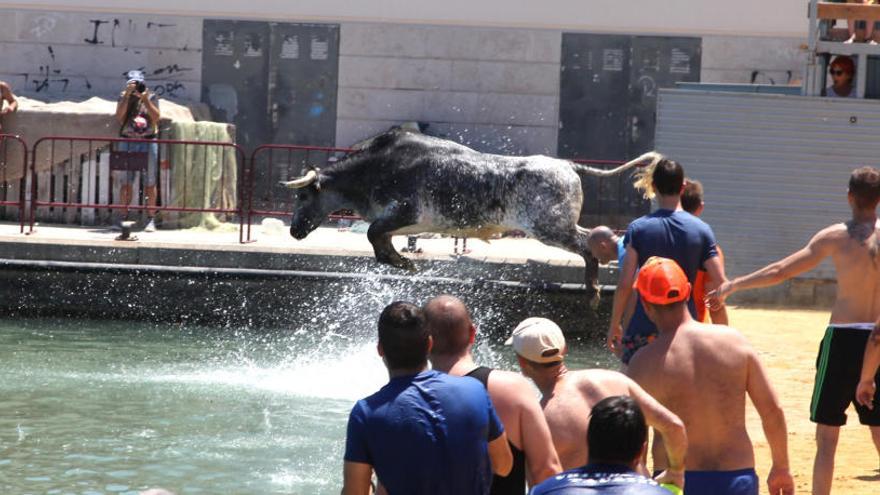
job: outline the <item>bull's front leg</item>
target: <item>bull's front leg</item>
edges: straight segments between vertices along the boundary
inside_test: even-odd
[[[388,206],[379,218],[372,222],[367,233],[368,239],[373,246],[376,259],[379,262],[411,271],[416,271],[415,266],[412,261],[399,254],[394,248],[391,242],[392,233],[404,227],[417,223],[418,217],[418,210],[408,201],[395,201]]]

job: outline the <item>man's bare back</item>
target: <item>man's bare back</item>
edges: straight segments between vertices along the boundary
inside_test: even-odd
[[[680,425],[680,421],[632,380],[622,373],[606,370],[580,370],[566,372],[556,383],[551,393],[543,395],[541,405],[551,431],[552,438],[564,470],[571,469],[585,465],[588,457],[587,445],[585,441],[591,408],[601,400],[611,396],[628,396],[633,398],[643,410],[648,424],[667,434]]]
[[[816,237],[821,237],[819,242],[827,243],[835,266],[838,284],[836,300],[832,310],[830,323],[839,324],[873,322],[880,316],[880,260],[878,253],[878,238],[877,231],[880,226],[851,221],[844,224],[836,224],[820,232]]]
[[[730,471],[754,467],[754,457],[752,445],[745,427],[745,399],[749,384],[750,370],[755,366],[754,353],[743,337],[737,332],[726,327],[707,325],[694,321],[678,329],[675,340],[664,334],[635,355],[627,373],[650,394],[684,420],[688,433],[687,470]]]
[[[594,405],[606,397],[622,395],[630,396],[629,378],[619,373],[603,370],[581,370],[568,372],[557,381],[552,393],[542,398],[541,405],[550,428],[553,441],[564,470],[572,469],[586,464],[588,456],[587,445],[585,441],[589,420],[590,411]]]

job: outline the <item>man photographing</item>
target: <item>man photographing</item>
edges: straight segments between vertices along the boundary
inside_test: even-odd
[[[160,116],[158,97],[146,87],[144,73],[139,70],[133,70],[126,73],[127,80],[126,85],[118,100],[115,117],[120,124],[119,136],[125,138],[154,140],[158,138],[158,128]],[[134,153],[145,153],[147,157],[146,174],[143,181],[145,201],[149,207],[155,207],[157,199],[158,159],[158,142],[119,142],[116,151]],[[120,190],[120,203],[126,206],[124,217],[128,215],[127,206],[132,202],[132,179],[130,171],[126,171]],[[155,209],[148,211],[148,218],[144,231],[149,232],[155,231]]]

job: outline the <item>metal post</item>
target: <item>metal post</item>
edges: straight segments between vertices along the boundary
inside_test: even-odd
[[[856,96],[861,99],[865,97],[867,81],[867,73],[868,57],[866,53],[858,53],[857,72],[856,80],[857,86],[857,91]]]

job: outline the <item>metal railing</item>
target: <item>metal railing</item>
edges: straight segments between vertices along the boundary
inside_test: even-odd
[[[234,143],[157,139],[105,138],[63,136],[48,136],[35,142],[31,151],[30,180],[31,184],[30,229],[32,233],[41,208],[48,220],[73,222],[78,212],[85,223],[94,223],[95,212],[112,211],[146,211],[149,215],[159,211],[177,214],[211,213],[237,217],[239,224],[239,241],[244,243],[245,200],[246,196],[245,181],[248,175],[245,152]],[[155,195],[154,201],[148,201],[146,184],[150,161],[154,161]],[[171,181],[171,171],[176,165],[181,180]],[[233,184],[236,193],[228,194]],[[178,216],[174,221],[185,221]]]
[[[119,212],[117,218],[132,211],[153,215],[162,211],[165,224],[186,223],[178,214],[217,214],[238,220],[239,243],[254,242],[252,225],[256,217],[290,218],[295,206],[292,194],[279,183],[303,174],[309,167],[328,167],[355,150],[349,148],[275,144],[258,146],[249,157],[234,143],[160,139],[104,138],[67,136],[50,136],[39,139],[31,148],[18,136],[0,134],[0,182],[4,187],[0,194],[0,207],[16,208],[21,231],[29,224],[30,233],[34,233],[37,220],[65,223],[106,224],[114,218],[111,212]],[[599,216],[618,214],[627,206],[620,203],[626,199],[620,193],[629,181],[629,173],[609,178],[592,177],[584,181],[586,207]],[[623,161],[576,159],[576,163],[602,168],[618,167]],[[348,210],[330,214],[331,219],[357,220],[361,218]],[[156,175],[155,189],[145,185],[148,170]],[[6,179],[9,169],[18,175],[17,189]],[[150,157],[150,146],[154,146],[154,157]],[[154,160],[155,169],[150,170],[150,160]],[[153,194],[156,201],[149,201],[148,194]],[[125,187],[130,188],[127,195],[122,192]]]
[[[28,146],[22,138],[16,135],[0,134],[0,188],[0,206],[12,209],[10,217],[17,215],[20,227],[20,232],[23,233],[25,228],[25,217],[27,204],[26,189],[26,182],[29,151]]]

